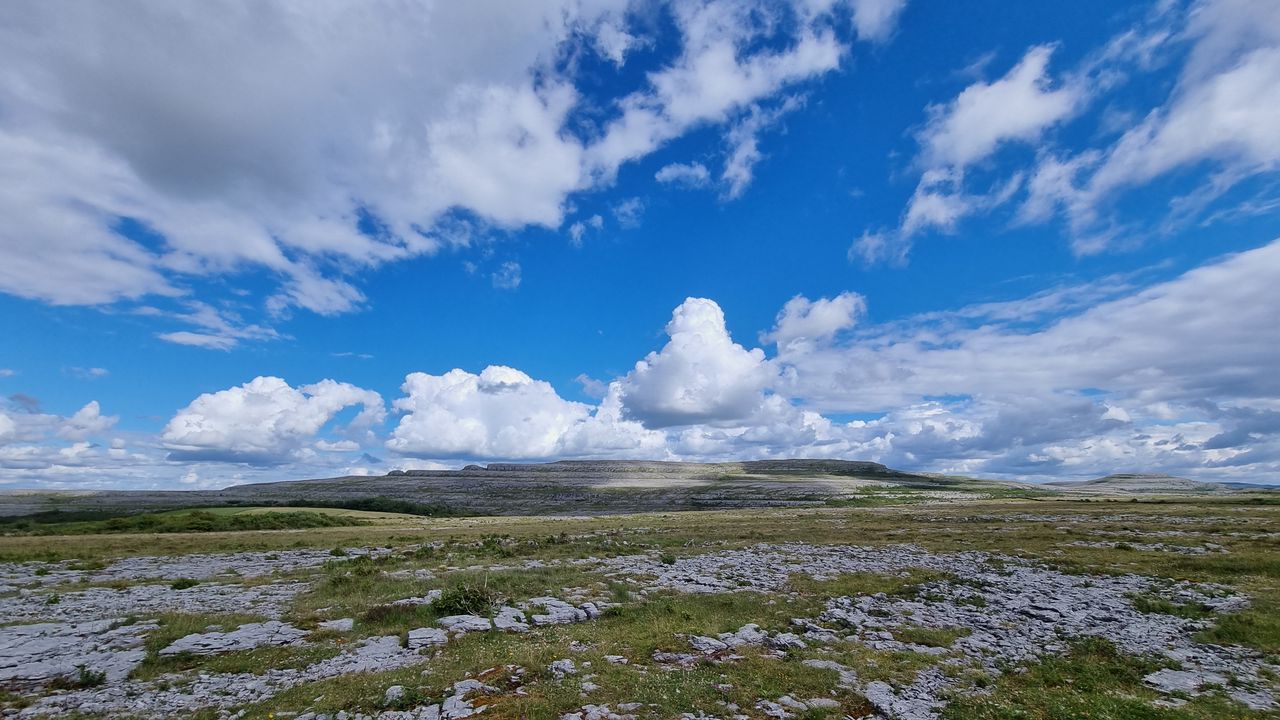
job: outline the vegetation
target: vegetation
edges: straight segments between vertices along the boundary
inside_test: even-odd
[[[21,520],[8,523],[7,530],[11,533],[37,535],[84,535],[142,533],[164,533],[168,534],[303,529],[367,525],[367,522],[356,518],[303,511],[291,512],[247,513],[226,514],[202,510],[150,513],[113,517],[106,519],[56,522],[48,515],[40,521],[25,522]]]
[[[391,513],[433,518],[440,517],[461,517],[475,514],[454,508],[442,503],[422,503],[384,496],[360,497],[337,500],[308,500],[295,503],[276,503],[280,507],[306,507],[343,509],[370,512]]]
[[[1032,666],[1027,673],[1006,673],[995,682],[991,696],[962,696],[950,703],[942,715],[946,720],[1073,720],[1079,718],[1113,718],[1117,720],[1206,720],[1210,718],[1248,717],[1241,706],[1217,696],[1196,698],[1180,708],[1164,707],[1152,704],[1159,696],[1142,683],[1143,676],[1167,665],[1157,659],[1129,657],[1119,652],[1106,640],[1091,637],[1078,643],[1070,654],[1062,657],[1052,657]]]

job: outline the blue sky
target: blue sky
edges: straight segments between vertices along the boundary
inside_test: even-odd
[[[1280,299],[1280,16],[1266,0],[1056,4],[846,0],[650,2],[549,0],[517,4],[226,3],[6,3],[0,23],[0,245],[0,487],[188,487],[493,461],[601,457],[718,460],[805,456],[876,460],[907,469],[1038,480],[1146,470],[1217,480],[1273,481],[1280,459],[1280,332],[1272,314]]]

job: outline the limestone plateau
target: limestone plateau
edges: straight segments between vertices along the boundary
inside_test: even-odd
[[[793,459],[718,463],[691,463],[648,461],[565,461],[537,464],[497,463],[467,466],[459,470],[397,470],[383,476],[354,476],[239,485],[213,491],[12,491],[0,493],[0,516],[25,515],[54,509],[66,511],[141,511],[185,507],[322,503],[342,503],[362,498],[381,497],[445,506],[465,515],[590,515],[656,511],[816,506],[898,490],[940,500],[989,497],[1016,491],[1069,494],[1230,493],[1249,489],[1156,475],[1115,475],[1084,482],[1059,482],[1042,485],[898,471],[875,462],[818,459]]]

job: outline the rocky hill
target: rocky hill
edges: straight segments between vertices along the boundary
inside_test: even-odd
[[[564,461],[541,464],[498,463],[455,470],[394,471],[386,476],[357,476],[241,485],[215,491],[13,492],[0,494],[0,516],[24,515],[49,510],[139,511],[181,507],[235,505],[341,503],[363,498],[383,497],[444,506],[463,513],[504,515],[555,514],[565,515],[745,507],[815,506],[893,489],[916,492],[978,492],[985,488],[1019,487],[1013,484],[935,477],[899,471],[871,462],[797,459],[704,464],[648,461]]]
[[[1071,482],[1052,482],[1047,485],[1079,492],[1112,493],[1164,494],[1211,493],[1231,492],[1232,488],[1222,484],[1202,482],[1179,477],[1158,474],[1119,473],[1087,481]]]

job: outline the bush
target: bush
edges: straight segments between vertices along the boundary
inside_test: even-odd
[[[465,584],[445,589],[440,597],[431,606],[441,615],[486,615],[490,613],[499,600],[497,593],[484,586]]]
[[[190,578],[179,578],[171,583],[171,588],[175,590],[184,590],[198,585],[200,581]]]

